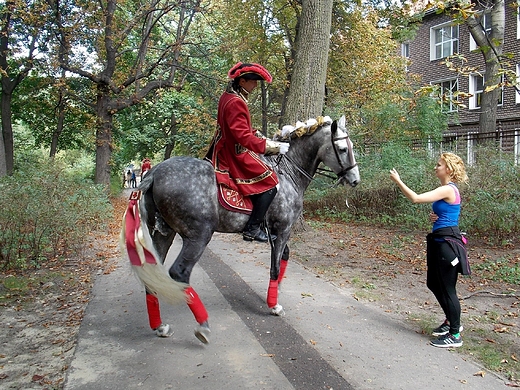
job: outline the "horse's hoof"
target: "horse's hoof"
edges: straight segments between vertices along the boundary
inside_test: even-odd
[[[272,309],[271,307],[271,314],[277,316],[285,316],[285,312],[280,304],[276,304]]]
[[[173,330],[172,332],[169,324],[162,324],[157,328],[156,327],[155,332],[158,337],[169,337],[173,334]]]
[[[197,327],[194,332],[195,335],[202,343],[207,344],[209,343],[209,336],[211,332],[209,326],[207,322],[204,322]]]

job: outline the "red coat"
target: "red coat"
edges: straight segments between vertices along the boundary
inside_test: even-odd
[[[141,166],[141,175],[142,175],[147,172],[147,171],[151,169],[151,164],[149,160],[144,160]]]
[[[249,110],[245,101],[235,93],[224,92],[219,101],[217,122],[218,127],[207,156],[211,161],[215,169],[217,181],[244,195],[250,195],[264,192],[276,186],[278,182],[278,178],[271,168],[260,159],[258,155],[266,152],[266,140],[255,135],[256,131],[252,128]]]

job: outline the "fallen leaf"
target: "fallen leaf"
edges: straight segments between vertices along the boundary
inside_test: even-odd
[[[36,374],[32,376],[32,381],[35,382],[41,381],[44,377],[45,376],[38,375]]]
[[[474,374],[473,375],[473,376],[477,376],[484,377],[486,373],[484,373],[486,372],[481,370],[479,371]]]

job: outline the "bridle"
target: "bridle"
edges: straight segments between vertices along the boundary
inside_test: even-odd
[[[335,138],[335,134],[337,133],[337,125],[335,121],[331,128],[331,141],[334,152],[338,163],[342,170],[336,174],[338,178],[338,183],[345,179],[345,177],[348,173],[351,170],[357,166],[355,160],[353,151],[352,142],[350,141],[348,131],[345,136],[339,138]],[[336,142],[341,140],[345,140],[347,144],[348,158],[349,166],[345,167],[342,162],[340,158]]]
[[[341,168],[340,172],[336,174],[337,180],[334,186],[339,185],[345,178],[349,171],[356,167],[358,165],[355,161],[353,151],[352,142],[350,141],[348,133],[342,137],[335,138],[337,131],[337,123],[333,122],[331,126],[331,143],[338,163]],[[346,140],[347,146],[349,164],[346,168],[341,160],[336,142],[342,140]],[[279,155],[277,163],[283,158],[287,159],[300,173],[310,181],[315,180],[316,179],[312,176],[300,166],[290,157],[287,154]],[[329,174],[331,170],[318,167],[316,173],[322,176],[332,179],[336,179],[335,177]]]

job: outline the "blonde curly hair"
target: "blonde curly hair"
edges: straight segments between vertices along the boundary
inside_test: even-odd
[[[450,177],[453,182],[462,183],[468,184],[468,177],[466,173],[465,166],[463,161],[460,157],[453,153],[447,152],[443,152],[440,157],[445,162],[447,167],[450,171]]]

